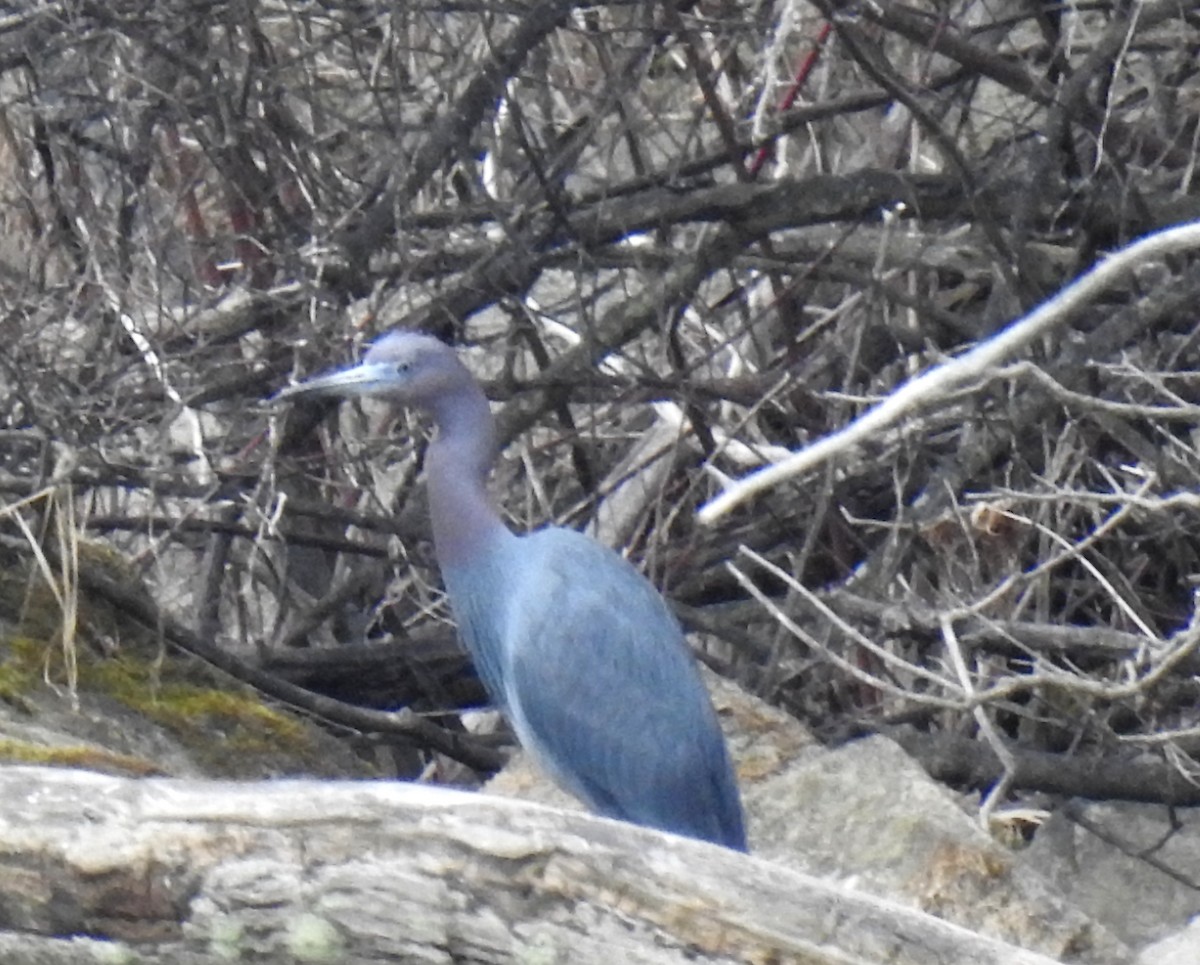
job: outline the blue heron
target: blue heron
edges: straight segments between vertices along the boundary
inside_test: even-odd
[[[521,743],[550,775],[598,814],[746,850],[743,815],[734,774],[714,709],[677,621],[655,588],[625,558],[581,533],[551,525],[520,537],[508,529],[489,500],[486,481],[495,457],[495,430],[488,402],[480,386],[450,347],[428,335],[397,331],[379,338],[356,366],[296,384],[280,393],[281,397],[309,394],[375,397],[428,412],[438,428],[424,461],[435,550],[458,629],[491,699],[506,716]]]

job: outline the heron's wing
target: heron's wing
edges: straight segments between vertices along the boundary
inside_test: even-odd
[[[744,848],[741,807],[723,739],[706,690],[677,623],[654,588],[621,557],[580,534],[552,528],[522,539],[521,570],[530,577],[515,584],[507,625],[505,685],[510,716],[520,738],[558,780],[602,814]]]

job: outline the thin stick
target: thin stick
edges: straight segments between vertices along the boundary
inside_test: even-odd
[[[977,705],[972,708],[972,713],[980,729],[980,733],[1002,765],[1002,775],[980,804],[979,820],[983,829],[990,833],[992,817],[998,803],[1005,800],[1015,780],[1017,767],[1014,755],[1004,742],[992,722],[984,706]],[[961,651],[960,645],[951,620],[944,615],[940,621],[942,635],[950,661],[965,692],[974,696],[976,691]]]

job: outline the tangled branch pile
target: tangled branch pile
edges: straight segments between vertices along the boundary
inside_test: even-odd
[[[989,338],[1132,238],[1200,215],[1193,182],[1200,126],[1200,15],[1180,3],[843,5],[831,2],[637,4],[297,2],[66,2],[36,4],[5,18],[0,40],[3,358],[0,549],[17,572],[34,560],[81,559],[79,583],[125,602],[192,650],[256,656],[323,691],[378,707],[454,708],[478,695],[453,652],[416,483],[424,436],[417,424],[370,443],[348,410],[338,432],[316,431],[320,411],[290,413],[269,437],[269,395],[291,377],[347,361],[371,335],[393,326],[425,329],[460,344],[498,403],[504,445],[495,491],[519,529],[556,519],[629,549],[712,642],[708,657],[743,683],[834,735],[907,723],[909,745],[926,757],[952,740],[987,740],[1017,784],[1041,784],[1023,764],[1049,753],[1112,773],[1148,755],[1190,774],[1198,744],[1195,605],[1200,407],[1199,273],[1187,252],[1145,265],[1002,367],[706,528],[693,515],[726,482],[840,428],[916,374]],[[89,574],[87,542],[101,536],[126,556],[129,579]],[[1057,790],[1183,799],[1188,792],[1136,781]],[[946,776],[982,783],[973,742]],[[334,650],[367,637],[395,645]]]

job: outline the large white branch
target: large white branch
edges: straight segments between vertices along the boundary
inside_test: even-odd
[[[1066,322],[1074,312],[1093,300],[1128,271],[1138,265],[1173,252],[1200,247],[1200,223],[1191,223],[1149,235],[1116,253],[1029,314],[967,352],[930,369],[892,392],[888,397],[837,432],[820,439],[779,462],[741,479],[697,511],[701,523],[710,524],[762,491],[796,477],[840,453],[848,451],[913,412],[942,400],[950,393],[974,381],[985,382],[996,373],[996,367],[1055,326]]]
[[[9,766],[0,770],[0,960],[9,963],[139,962],[144,963],[293,962],[570,962],[574,965],[685,962],[929,963],[1049,965],[1050,959],[985,938],[908,908],[719,848],[613,822],[494,797],[391,782],[282,781],[249,783],[125,779],[78,771]]]

